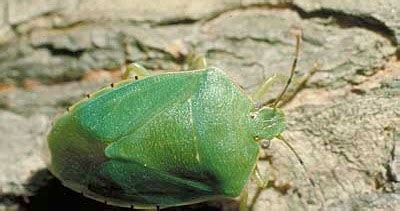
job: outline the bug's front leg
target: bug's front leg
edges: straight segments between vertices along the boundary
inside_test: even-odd
[[[272,85],[276,80],[277,78],[277,74],[273,74],[270,78],[267,79],[257,88],[256,92],[252,95],[252,99],[255,101],[259,101],[267,92]]]
[[[307,83],[310,78],[320,69],[321,65],[320,63],[316,62],[311,69],[306,72],[306,75],[305,75],[294,81],[293,80],[295,89],[289,93],[288,94],[288,95],[282,98],[277,104],[278,107],[281,107],[293,99],[297,94],[300,90],[302,90]]]

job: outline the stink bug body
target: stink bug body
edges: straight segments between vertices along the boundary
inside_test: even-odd
[[[120,206],[139,208],[169,207],[195,203],[220,197],[236,197],[240,195],[256,166],[260,148],[260,140],[269,140],[281,134],[285,127],[284,115],[276,106],[256,108],[252,100],[221,71],[216,68],[207,67],[197,70],[148,76],[136,81],[127,79],[100,90],[70,107],[55,123],[48,137],[48,145],[50,152],[50,171],[68,187],[94,199]]]

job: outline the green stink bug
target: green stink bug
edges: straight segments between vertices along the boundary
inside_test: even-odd
[[[144,209],[157,207],[162,208],[190,204],[222,197],[236,198],[241,194],[251,175],[255,171],[262,140],[269,140],[280,135],[285,127],[284,113],[276,107],[289,84],[294,72],[298,55],[300,38],[297,36],[296,55],[288,82],[282,92],[271,107],[264,106],[258,110],[252,100],[219,69],[206,66],[202,57],[194,60],[193,70],[175,73],[167,73],[150,76],[139,66],[134,66],[134,70],[145,77],[139,80],[127,79],[100,90],[70,107],[55,123],[48,137],[48,145],[50,153],[50,171],[68,187],[91,198],[114,205]],[[269,79],[254,96],[262,96],[271,81]]]

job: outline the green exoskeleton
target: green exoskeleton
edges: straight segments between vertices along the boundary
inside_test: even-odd
[[[193,57],[189,71],[150,75],[141,65],[131,64],[129,69],[140,76],[140,80],[127,79],[128,73],[125,80],[111,85],[91,94],[89,98],[84,99],[71,106],[55,123],[48,137],[48,146],[50,153],[49,169],[66,186],[91,198],[117,206],[140,208],[162,208],[190,204],[222,197],[234,198],[240,196],[253,173],[257,173],[257,162],[262,142],[279,136],[285,128],[285,120],[283,112],[277,106],[289,85],[294,73],[299,49],[300,36],[297,36],[296,56],[289,79],[283,91],[270,106],[256,107],[254,101],[264,95],[273,80],[267,80],[252,97],[248,96],[218,68],[208,67],[203,57]],[[260,180],[259,185],[265,186],[265,181]]]

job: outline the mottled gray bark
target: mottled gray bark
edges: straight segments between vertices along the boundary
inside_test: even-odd
[[[299,67],[292,88],[301,86],[302,90],[284,107],[288,121],[288,130],[283,134],[305,163],[302,167],[291,151],[280,142],[274,140],[270,149],[266,150],[259,165],[263,173],[269,175],[271,187],[261,192],[254,206],[255,210],[350,210],[399,210],[400,149],[400,64],[397,59],[400,35],[400,3],[395,0],[362,1],[252,0],[157,1],[89,0],[2,0],[0,7],[0,209],[16,209],[27,205],[21,198],[37,194],[38,190],[46,185],[48,174],[42,173],[46,166],[41,159],[41,147],[52,119],[69,105],[88,93],[117,80],[118,69],[127,61],[139,62],[150,69],[178,71],[184,64],[182,56],[193,50],[207,57],[210,65],[219,67],[250,94],[268,77],[275,73],[284,76],[288,75],[294,51],[294,30],[301,29],[304,33]],[[321,64],[319,69],[304,86],[300,84],[300,78],[308,73],[315,63]],[[268,101],[283,87],[282,79],[260,103]],[[255,183],[250,183],[250,197],[255,196]],[[316,183],[312,186],[310,178]]]

